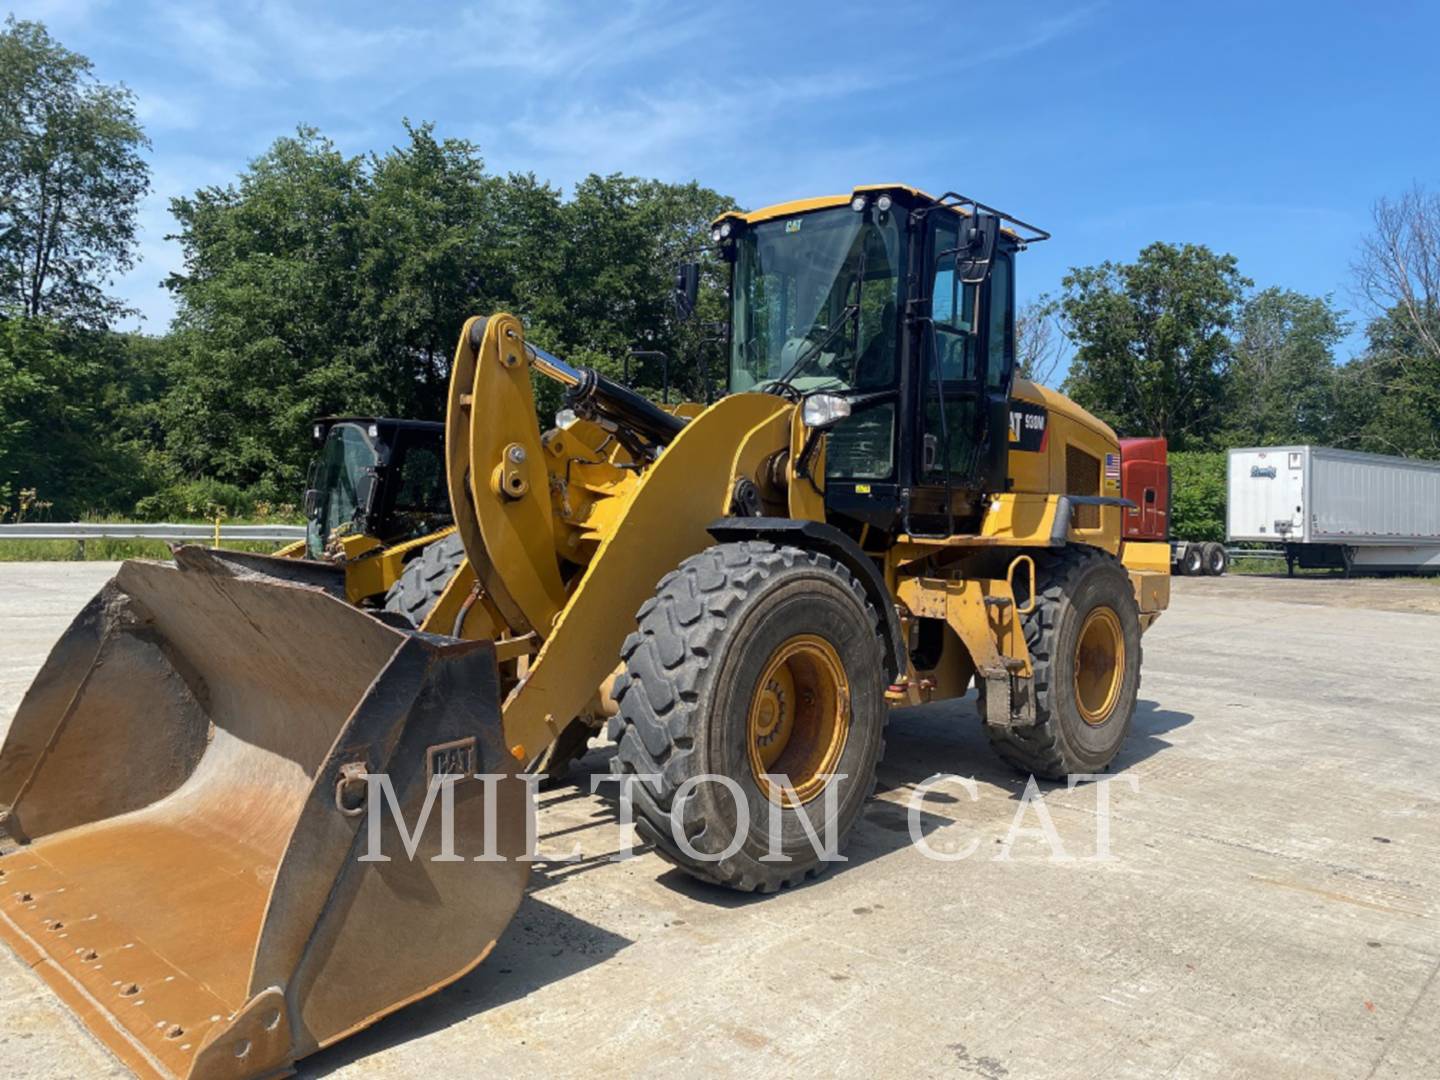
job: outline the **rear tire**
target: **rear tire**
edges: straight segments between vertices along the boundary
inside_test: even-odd
[[[386,594],[385,611],[401,614],[418,628],[431,611],[465,558],[463,542],[457,531],[427,546],[405,566],[401,576]],[[589,740],[596,730],[577,717],[564,727],[556,738],[528,764],[526,771],[543,777],[539,786],[546,789],[565,783],[574,761],[586,754]],[[452,628],[444,627],[437,630],[448,634]]]
[[[1127,738],[1138,694],[1142,651],[1138,609],[1128,575],[1115,559],[1096,549],[1077,546],[1037,563],[1035,608],[1021,620],[1032,663],[1037,724],[1023,728],[985,727],[990,741],[999,756],[1021,772],[1057,781],[1075,773],[1097,773],[1106,770]],[[1111,641],[1121,662],[1118,671],[1108,670],[1104,662]],[[985,717],[984,684],[980,681],[980,717]]]
[[[638,627],[621,648],[626,670],[616,682],[618,749],[611,766],[615,774],[658,776],[631,784],[637,832],[667,860],[697,878],[747,892],[772,892],[821,873],[829,865],[811,848],[800,820],[802,812],[823,839],[827,806],[836,807],[832,834],[838,849],[873,790],[887,715],[882,623],[855,577],[828,556],[796,548],[755,541],[716,545],[686,560],[663,580],[637,616]],[[801,805],[771,805],[765,774],[787,773]],[[778,817],[782,860],[765,861],[772,810]],[[672,820],[693,850],[687,852],[673,836]],[[722,776],[728,783],[698,781],[703,776]]]
[[[1228,566],[1228,554],[1224,546],[1217,542],[1209,542],[1204,545],[1203,553],[1204,573],[1209,576],[1220,576],[1224,574]]]
[[[405,566],[401,575],[386,594],[384,607],[386,611],[402,615],[418,628],[429,614],[465,557],[463,543],[457,531],[427,546]]]
[[[1203,573],[1204,567],[1204,556],[1201,546],[1196,543],[1187,543],[1178,564],[1179,574],[1186,576],[1197,576]]]

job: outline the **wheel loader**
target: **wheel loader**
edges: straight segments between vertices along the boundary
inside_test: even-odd
[[[0,757],[0,932],[113,1051],[143,1076],[267,1076],[466,974],[488,954],[522,897],[529,790],[517,775],[563,738],[606,724],[617,745],[611,768],[629,781],[637,829],[664,859],[715,885],[762,893],[797,884],[826,868],[810,832],[828,825],[842,840],[872,793],[889,708],[977,692],[979,720],[998,754],[1023,772],[1055,777],[1104,771],[1122,747],[1136,703],[1143,633],[1169,602],[1166,547],[1123,540],[1117,437],[1103,422],[1015,373],[1015,257],[1048,234],[970,198],[884,184],[718,218],[710,237],[729,272],[729,392],[712,405],[664,408],[591,369],[574,367],[528,340],[521,320],[502,313],[465,324],[452,362],[444,462],[455,533],[389,560],[390,600],[379,601],[361,557],[320,562],[177,548],[173,563],[126,562],[59,640],[16,712]],[[454,855],[437,826],[402,834],[440,789],[452,797],[456,837],[488,837],[486,859]],[[563,383],[566,407],[547,431],[536,420],[533,378]],[[375,775],[388,777],[400,815],[367,815]],[[678,310],[693,309],[697,272],[677,274]],[[386,856],[365,859],[373,832]]]

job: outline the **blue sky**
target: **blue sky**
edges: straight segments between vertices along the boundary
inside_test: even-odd
[[[44,20],[63,43],[92,57],[101,78],[130,85],[151,138],[155,190],[143,209],[142,263],[116,286],[146,317],[145,330],[163,332],[172,308],[158,282],[179,265],[167,199],[230,178],[280,134],[313,123],[352,153],[388,147],[399,138],[401,117],[436,121],[441,134],[475,139],[493,170],[531,170],[565,188],[591,170],[700,180],[750,206],[888,180],[974,195],[1052,230],[1056,237],[1022,257],[1021,297],[1055,289],[1068,266],[1130,258],[1150,240],[1193,241],[1232,253],[1258,285],[1278,284],[1352,303],[1349,268],[1374,199],[1418,183],[1440,184],[1436,113],[1440,97],[1440,6],[1417,3],[1022,3],[724,4],[629,0],[584,4],[513,0],[450,5],[374,3],[142,3],[137,0],[38,0],[11,5],[17,16]]]

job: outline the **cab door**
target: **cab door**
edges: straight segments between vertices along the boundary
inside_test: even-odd
[[[912,530],[933,534],[953,532],[956,520],[972,516],[978,493],[1004,490],[1008,453],[1010,384],[1013,374],[1014,338],[1013,272],[1010,252],[996,248],[986,279],[979,284],[966,284],[957,278],[955,256],[959,218],[952,214],[933,214],[927,245],[929,318],[921,322],[918,388],[916,484],[911,497]]]

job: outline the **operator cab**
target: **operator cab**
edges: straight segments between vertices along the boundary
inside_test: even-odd
[[[729,392],[760,391],[802,398],[828,394],[842,400],[822,403],[835,420],[827,429],[825,485],[827,511],[893,534],[937,536],[970,530],[979,520],[981,495],[1005,490],[1011,389],[1015,365],[1013,255],[1050,234],[973,200],[950,194],[937,199],[905,186],[882,186],[719,218],[711,234],[731,268]]]
[[[369,417],[328,417],[315,420],[312,433],[318,453],[310,468],[305,501],[307,523],[306,554],[319,559],[332,541],[344,535],[366,535],[388,546],[432,533],[453,523],[445,470],[445,427],[444,423]]]

